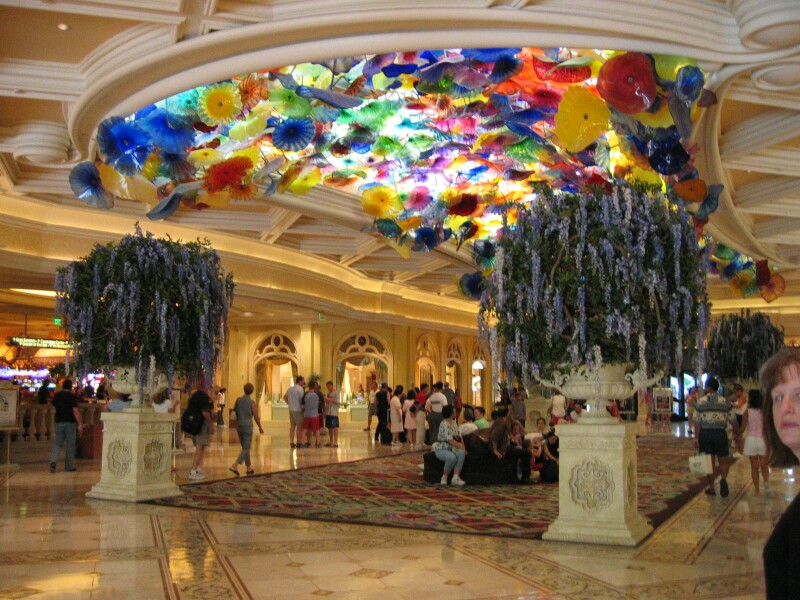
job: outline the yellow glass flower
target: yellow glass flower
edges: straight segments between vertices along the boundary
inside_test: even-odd
[[[293,180],[289,186],[289,191],[297,195],[304,195],[320,183],[322,176],[321,170],[317,167],[303,171],[298,177]]]
[[[376,218],[394,218],[402,212],[403,208],[403,204],[396,191],[392,188],[381,185],[377,185],[366,190],[362,194],[361,199],[362,207],[367,214]]]
[[[207,86],[201,91],[198,100],[198,113],[204,124],[211,125],[225,124],[232,122],[242,110],[242,102],[237,86],[232,83],[223,83]]]
[[[151,154],[148,158],[142,170],[141,174],[147,179],[152,181],[158,175],[160,166],[162,162],[162,160],[160,156],[156,154]]]
[[[608,124],[611,114],[604,100],[587,89],[579,86],[571,86],[564,94],[555,117],[555,134],[558,138],[560,145],[570,152],[579,152],[593,142],[608,129]]]
[[[216,164],[222,161],[224,157],[221,153],[214,149],[210,148],[202,148],[191,152],[188,156],[187,159],[189,163],[196,167],[209,166]]]

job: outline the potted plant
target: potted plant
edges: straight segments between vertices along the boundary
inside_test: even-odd
[[[482,296],[480,315],[484,329],[492,324],[502,344],[502,363],[509,378],[514,377],[524,381],[562,377],[562,372],[581,370],[584,382],[594,389],[603,366],[616,365],[617,377],[631,367],[637,367],[641,377],[681,365],[685,346],[702,347],[708,319],[708,307],[703,266],[705,255],[699,248],[691,216],[652,186],[623,184],[612,188],[596,186],[578,193],[556,193],[549,187],[538,188],[530,205],[520,208],[504,227],[498,246],[495,269]]]
[[[538,379],[572,397],[594,399],[593,413],[599,417],[606,413],[602,400],[628,397],[634,389],[632,376],[623,379],[627,370],[638,365],[640,386],[649,373],[681,364],[684,346],[701,345],[707,322],[708,309],[702,265],[704,260],[690,216],[653,187],[623,185],[595,187],[576,193],[557,193],[546,187],[537,188],[529,205],[509,215],[500,239],[494,271],[482,296],[480,320],[491,340],[496,339],[508,379]],[[638,510],[637,485],[636,426],[602,418],[582,418],[578,425],[557,425],[560,447],[559,516],[544,535],[544,539],[635,546],[653,530]]]
[[[169,387],[177,373],[193,379],[202,376],[210,384],[223,347],[229,306],[233,295],[233,277],[225,273],[218,256],[207,240],[184,243],[167,238],[156,238],[150,233],[143,233],[137,223],[135,233],[112,243],[97,246],[86,256],[58,269],[55,286],[57,314],[61,316],[74,346],[73,370],[79,374],[112,370],[119,365],[134,372],[140,398],[157,370],[164,371]]]
[[[734,380],[752,382],[752,387],[757,387],[758,372],[761,365],[771,356],[784,346],[784,330],[773,325],[768,315],[747,310],[737,314],[723,315],[716,321],[710,334],[707,351],[709,365],[713,373],[725,380]]]

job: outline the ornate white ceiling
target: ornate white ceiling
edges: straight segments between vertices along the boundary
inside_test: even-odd
[[[0,1],[0,315],[0,330],[19,326],[24,313],[47,318],[49,306],[5,290],[12,287],[50,287],[54,266],[87,252],[94,241],[107,241],[132,230],[134,220],[146,221],[147,205],[122,201],[109,213],[89,208],[75,200],[66,181],[71,166],[94,152],[92,136],[103,117],[130,113],[151,102],[192,87],[244,72],[348,55],[428,48],[519,45],[611,48],[695,57],[710,76],[706,87],[715,91],[720,103],[706,110],[694,135],[700,172],[707,181],[726,184],[719,211],[712,216],[708,230],[720,241],[754,257],[770,259],[788,281],[785,295],[768,306],[760,298],[743,300],[723,283],[709,280],[716,311],[749,306],[769,311],[793,334],[800,334],[795,316],[800,310],[800,99],[800,0],[688,0],[668,2],[649,0],[216,0],[111,0],[86,2],[78,0]],[[286,194],[223,211],[179,212],[162,223],[143,223],[148,230],[184,238],[210,237],[240,281],[234,322],[268,323],[329,318],[376,318],[401,323],[411,319],[452,329],[473,329],[474,306],[458,297],[454,279],[470,267],[470,257],[449,246],[405,260],[368,231],[371,219],[363,213],[357,198],[324,187],[302,197]]]

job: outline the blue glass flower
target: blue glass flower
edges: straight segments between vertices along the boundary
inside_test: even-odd
[[[480,300],[486,281],[484,275],[479,271],[472,273],[466,273],[461,276],[458,282],[458,286],[461,293],[467,298],[473,300]]]
[[[277,125],[273,133],[273,144],[275,147],[285,151],[299,151],[306,147],[312,140],[316,132],[314,121],[310,119],[306,118],[304,119],[286,119]]]
[[[162,161],[161,166],[161,170],[163,174],[171,179],[179,181],[190,178],[195,172],[195,168],[187,159],[188,155],[184,152],[163,152],[161,155]]]
[[[136,121],[149,135],[155,145],[165,152],[172,153],[182,152],[193,145],[194,137],[194,130],[189,127],[173,122],[166,111],[157,109],[148,114],[145,118]]]
[[[114,196],[107,190],[103,186],[98,169],[93,162],[82,162],[75,166],[71,171],[69,177],[70,186],[76,197],[91,206],[98,208],[104,208],[106,209],[114,207]]]
[[[153,146],[147,133],[134,122],[129,122],[119,117],[112,117],[103,121],[98,128],[97,141],[100,150],[105,158],[105,162],[124,175],[130,176],[139,174],[152,150]]]
[[[508,57],[513,57],[522,49],[517,47],[518,48],[487,48],[465,49],[461,50],[464,57],[473,59],[481,62],[492,63]]]

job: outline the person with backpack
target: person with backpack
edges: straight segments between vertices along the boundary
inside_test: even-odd
[[[214,433],[214,424],[212,420],[213,404],[209,395],[203,389],[199,389],[190,396],[187,408],[182,417],[182,430],[191,435],[195,446],[192,468],[189,474],[189,479],[195,481],[205,479],[206,475],[202,467],[202,463],[206,449],[210,444],[210,435]]]

